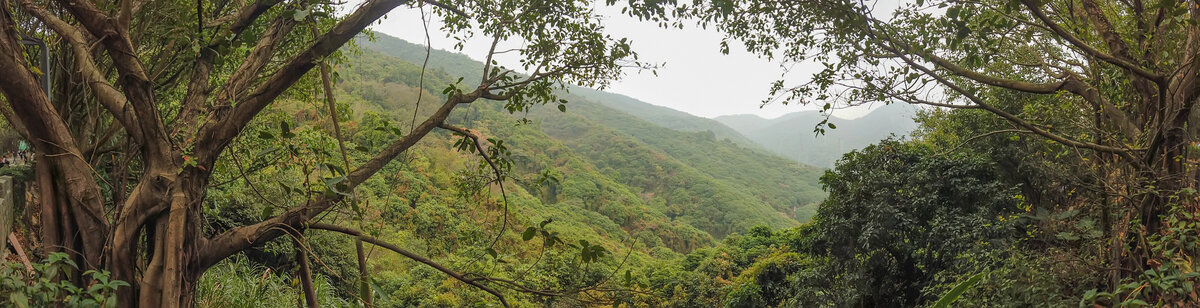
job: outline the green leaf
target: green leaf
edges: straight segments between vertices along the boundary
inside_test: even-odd
[[[281,121],[279,127],[280,125],[280,131],[281,131],[280,135],[284,138],[291,138],[295,136],[295,134],[291,132],[291,128],[289,124],[285,121]]]
[[[323,178],[322,180],[326,185],[328,189],[334,193],[345,196],[351,196],[345,189],[346,188],[345,182],[347,179],[345,175],[336,177],[328,178]]]
[[[560,104],[556,106],[558,107],[558,109],[562,112],[566,112],[566,106],[561,104]]]
[[[386,299],[388,299],[388,293],[383,290],[379,285],[378,281],[376,279],[372,278],[373,279],[370,279],[368,283],[375,294],[378,294],[381,298]]]
[[[269,206],[265,206],[260,213],[260,217],[263,219],[266,219],[271,217],[274,216],[274,208]]]
[[[294,21],[298,22],[304,20],[310,13],[309,8],[304,8],[306,9],[299,9],[295,11],[293,15]]]
[[[984,273],[979,273],[972,276],[965,281],[960,283],[936,301],[932,306],[935,308],[944,308],[948,307],[970,288],[982,280]]]
[[[528,227],[522,234],[522,238],[524,241],[528,241],[532,239],[536,234],[536,228],[532,227]]]
[[[957,17],[959,14],[961,10],[961,8],[956,6],[957,7],[952,7],[946,10],[946,17],[948,17],[952,19]]]
[[[10,294],[9,295],[9,301],[14,304],[15,307],[25,308],[29,307],[29,300],[24,293],[15,292]]]
[[[1120,304],[1119,306],[1126,307],[1143,307],[1150,306],[1150,304],[1140,299],[1133,298],[1125,301]]]

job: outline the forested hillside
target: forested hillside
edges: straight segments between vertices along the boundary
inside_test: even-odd
[[[841,155],[874,144],[891,136],[905,137],[916,129],[917,124],[913,119],[917,114],[917,108],[900,102],[882,106],[859,118],[845,119],[832,116],[827,119],[833,123],[835,128],[826,128],[822,135],[814,131],[822,121],[826,120],[826,116],[817,111],[804,111],[791,113],[772,119],[766,119],[753,115],[734,115],[720,116],[713,119],[737,131],[762,147],[777,155],[791,159],[804,164],[826,168],[832,168]]]
[[[815,182],[823,171],[764,153],[739,134],[717,122],[666,108],[652,105],[623,96],[579,87],[569,87],[564,96],[569,102],[566,114],[550,106],[535,109],[529,116],[546,134],[592,160],[601,170],[635,188],[653,202],[669,204],[708,204],[697,208],[711,208],[718,203],[736,208],[761,208],[762,203],[797,221],[806,221],[824,195]],[[365,50],[404,58],[417,58],[409,64],[420,64],[424,59],[425,47],[376,33],[373,40],[360,39],[359,44]],[[452,71],[472,66],[460,61],[472,61],[463,55],[433,50],[428,63],[439,75],[454,76],[468,73]],[[722,230],[708,229],[722,235],[740,228]],[[701,194],[693,193],[693,189],[713,189]],[[783,221],[759,220],[776,226]],[[380,58],[366,53],[359,59]],[[698,198],[690,201],[662,198],[685,198]],[[410,81],[417,77],[407,76]]]
[[[815,184],[820,171],[718,138],[711,131],[691,132],[664,127],[565,92],[566,113],[551,105],[514,115],[498,104],[469,106],[450,114],[447,122],[472,129],[502,145],[511,167],[505,187],[485,182],[486,169],[468,153],[454,151],[461,137],[448,133],[434,133],[377,180],[362,187],[372,205],[364,214],[363,228],[408,249],[422,252],[445,265],[469,271],[488,264],[503,265],[519,277],[536,281],[521,286],[569,290],[616,286],[623,292],[660,289],[676,280],[637,283],[638,277],[646,277],[694,250],[709,247],[728,235],[747,232],[755,227],[788,228],[808,219],[824,194]],[[422,88],[421,66],[365,47],[349,54],[339,70],[338,97],[350,122],[345,123],[357,146],[369,149],[389,134],[403,134],[416,109],[420,119],[434,108],[419,102],[441,97],[435,91],[457,80],[439,64],[426,69]],[[389,257],[372,257],[370,285],[386,305],[458,305],[484,299],[485,294],[438,285],[443,278],[420,275],[424,268]],[[201,281],[206,305],[223,305],[239,299],[218,282],[262,266],[279,269],[295,266],[288,246],[254,250]],[[315,250],[315,256],[332,266],[317,269],[334,294],[351,289],[358,275],[343,249]],[[568,270],[573,253],[567,246],[582,242],[605,251],[586,271]],[[329,123],[304,111],[304,104],[287,104],[278,115],[295,121],[297,131]],[[613,301],[619,293],[603,294],[599,298],[510,296],[509,301],[579,304]],[[215,194],[217,201],[258,194],[252,186]],[[268,209],[248,206],[220,216],[236,220]],[[630,272],[630,285],[601,285],[608,275]],[[494,244],[491,235],[502,227],[510,233]],[[376,41],[408,44],[376,33]],[[435,50],[430,59],[455,57]],[[484,203],[484,212],[463,205]],[[508,222],[497,220],[506,211],[510,211]],[[653,303],[661,299],[641,298],[636,302]],[[267,172],[256,179],[265,181],[273,176]],[[314,236],[313,241],[337,241]],[[688,275],[678,271],[658,275]],[[257,188],[273,193],[276,187]]]
[[[402,1],[0,1],[0,243],[0,307],[1137,307],[1200,307],[1200,201],[1200,4],[1183,1],[1048,0],[788,1],[718,0],[679,1],[501,0]],[[687,49],[681,59],[701,58],[692,38],[721,37],[716,54],[732,63],[766,59],[785,73],[706,60],[700,67],[731,83],[778,75],[765,93],[730,93],[806,110],[771,120],[743,115],[706,119],[603,91],[634,70],[657,69],[640,59],[637,47]],[[488,51],[467,55],[434,50],[374,32],[390,26],[382,20],[398,11],[432,25],[426,34],[465,44],[492,42]],[[608,29],[680,33],[671,42],[631,42]],[[858,119],[826,118],[829,110],[884,105]],[[735,66],[755,75],[724,73]]]

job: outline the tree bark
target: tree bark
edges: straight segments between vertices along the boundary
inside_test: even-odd
[[[296,250],[296,258],[299,265],[298,275],[301,280],[301,286],[304,298],[308,308],[317,308],[318,305],[315,293],[315,287],[313,283],[312,276],[308,261],[308,256],[307,251],[298,238],[294,238],[293,243]]]

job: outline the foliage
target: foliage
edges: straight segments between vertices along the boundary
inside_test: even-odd
[[[22,263],[4,263],[0,273],[0,297],[5,298],[4,305],[14,307],[46,307],[60,305],[66,307],[114,307],[118,304],[115,292],[119,287],[129,287],[128,283],[118,280],[111,280],[109,272],[91,270],[83,272],[82,276],[77,279],[59,279],[65,275],[69,275],[79,267],[64,253],[52,253],[41,262],[31,264],[32,268],[28,270]],[[83,282],[82,284],[74,284],[72,280]]]
[[[4,2],[5,14],[0,14],[0,64],[7,73],[0,76],[8,126],[33,143],[42,164],[38,169],[41,222],[44,247],[65,251],[86,270],[106,269],[135,286],[116,293],[124,305],[186,306],[193,303],[195,280],[223,259],[246,251],[265,265],[288,265],[279,258],[281,236],[298,235],[312,223],[356,224],[368,234],[402,231],[388,228],[371,202],[393,208],[391,190],[379,174],[404,178],[400,164],[412,159],[420,141],[444,142],[439,129],[460,132],[507,127],[458,127],[449,120],[454,111],[481,105],[506,115],[521,114],[546,103],[563,110],[567,101],[558,95],[568,84],[601,88],[620,77],[625,67],[644,67],[626,39],[608,36],[591,1],[450,0],[436,3],[374,0],[359,4],[298,1],[201,2],[191,5],[167,0],[140,3],[42,2],[21,0]],[[389,124],[398,114],[376,117],[372,127],[358,127],[357,102],[339,105],[332,87],[340,75],[329,70],[344,63],[340,50],[356,35],[395,9],[425,10],[431,4],[443,34],[463,40],[480,35],[496,41],[483,63],[470,62],[474,74],[435,75],[428,110],[413,106],[408,124]],[[458,162],[501,166],[486,174],[477,169],[441,168],[430,182],[459,198],[436,194],[436,206],[468,213],[466,203],[501,221],[494,229],[483,229],[481,214],[456,222],[473,244],[496,245],[511,231],[507,193],[502,191],[510,169],[504,140],[471,135],[479,150],[451,156]],[[62,68],[50,73],[35,69],[30,60],[34,54],[21,41],[52,42],[37,55],[53,57]],[[443,231],[451,211],[415,216],[410,231]],[[596,264],[610,251],[590,240],[571,238],[580,244],[578,258]],[[503,294],[431,261],[421,263],[504,300]],[[424,69],[407,71],[405,94],[426,95]],[[443,240],[429,244],[429,253],[440,256],[459,249],[460,242]],[[485,190],[499,185],[504,211]],[[518,57],[513,61],[492,61],[497,52]],[[407,195],[410,208],[424,195],[417,191]],[[481,275],[483,268],[464,266],[470,275]],[[62,86],[42,90],[39,80]],[[461,182],[446,180],[459,171]],[[425,260],[394,247],[408,258]]]
[[[722,292],[710,299],[731,307],[858,305],[875,306],[913,306],[931,302],[959,283],[956,277],[978,273],[982,269],[1005,265],[997,257],[1019,242],[1022,223],[1017,190],[1000,176],[995,166],[977,156],[961,155],[934,155],[927,146],[918,143],[886,140],[878,144],[848,154],[821,179],[830,194],[812,222],[796,228],[774,231],[763,227],[752,229],[746,236],[730,236],[715,248],[697,250],[682,260],[683,271],[671,275],[688,276],[689,272],[723,281],[716,286]]]
[[[231,308],[270,307],[295,307],[303,298],[302,292],[299,288],[299,278],[284,273],[276,272],[261,266],[256,266],[243,257],[235,257],[216,265],[197,282],[197,307],[227,307]],[[314,281],[317,298],[322,307],[354,307],[350,302],[338,297],[333,287],[324,275],[314,275]]]
[[[660,202],[677,210],[670,215],[680,216],[683,209],[701,209],[716,206],[727,207],[727,211],[749,211],[700,228],[717,236],[733,231],[742,232],[757,224],[780,226],[791,225],[762,210],[761,202],[794,220],[805,221],[813,214],[815,205],[824,195],[814,180],[822,173],[819,169],[801,165],[763,153],[738,134],[711,120],[664,111],[648,111],[662,108],[625,97],[585,88],[570,87],[560,96],[569,102],[569,112],[564,113],[554,108],[535,108],[528,115],[542,132],[529,132],[533,134],[543,134],[568,147],[607,176],[635,189],[634,193],[650,197],[651,204]],[[342,76],[368,83],[372,80],[395,80],[390,89],[404,89],[408,78],[388,76],[396,71],[402,76],[419,69],[418,65],[385,63],[388,57],[368,56],[354,60],[365,64],[352,67],[356,73],[345,72]],[[374,51],[418,64],[424,59],[424,47],[376,33],[371,41],[362,40],[363,54],[369,56]],[[465,56],[434,50],[430,55],[428,81],[431,76],[468,74],[463,64],[471,60]],[[518,161],[558,161],[551,155],[541,155],[542,144],[521,149],[538,137],[496,130],[502,139],[512,143]],[[674,192],[675,187],[682,188],[685,194],[697,196],[695,200],[664,200]],[[481,121],[491,111],[475,109],[463,116],[467,120]],[[389,106],[400,100],[369,100],[375,105]],[[716,191],[697,191],[699,186],[727,186]],[[684,182],[688,185],[656,183],[658,179]],[[499,125],[505,122],[499,118],[489,118],[488,123]],[[698,220],[713,220],[708,217],[692,217]],[[711,202],[700,207],[700,202]]]
[[[841,107],[890,102],[935,106],[921,111],[919,132],[909,141],[889,139],[844,155],[829,172],[766,153],[798,132],[784,125],[741,130],[601,91],[628,67],[648,68],[624,39],[610,37],[592,1],[457,0],[413,3],[409,9],[433,10],[446,34],[460,43],[478,35],[496,41],[484,63],[373,33],[355,34],[403,1],[368,1],[349,15],[337,16],[340,3],[268,2],[186,4],[150,1],[133,8],[106,3],[15,1],[1,17],[0,64],[10,69],[0,79],[7,121],[0,148],[22,133],[48,165],[0,172],[38,179],[43,245],[73,254],[51,253],[29,273],[19,266],[4,268],[0,288],[8,304],[19,306],[112,306],[118,301],[190,305],[217,307],[290,306],[301,298],[296,248],[310,253],[319,303],[328,306],[492,306],[498,298],[516,306],[762,307],[767,306],[1191,306],[1197,302],[1199,244],[1192,107],[1200,96],[1200,65],[1195,64],[1200,10],[1168,1],[923,0],[901,3],[887,16],[873,9],[884,1],[629,1],[624,14],[674,27],[690,16],[727,34],[723,49],[738,40],[751,52],[789,64],[814,61],[824,66],[802,84],[774,83],[767,102],[810,104],[820,108],[802,128],[857,148],[876,139],[863,133],[886,121],[865,117],[861,126],[828,117]],[[49,53],[67,69],[56,73],[24,69],[35,54],[19,47],[15,30],[27,28],[31,37],[54,42]],[[318,230],[313,222],[355,226],[359,240],[369,240],[360,270],[352,237]],[[830,163],[844,148],[805,148],[812,162]],[[46,93],[32,86],[52,77],[59,86]],[[492,60],[497,50],[520,58],[515,64]],[[367,50],[340,48],[349,39]]]
[[[831,263],[859,287],[846,291],[850,294],[843,303],[862,302],[878,305],[912,305],[928,300],[920,293],[939,272],[956,269],[963,266],[963,258],[982,250],[1008,246],[1005,240],[1011,240],[1016,226],[1011,219],[1019,212],[1017,194],[1012,185],[1004,182],[987,162],[974,157],[949,157],[935,154],[923,146],[890,141],[885,141],[858,152],[848,153],[835,170],[826,174],[822,181],[830,191],[830,196],[822,205],[815,221],[817,231],[812,248],[821,255],[829,255]]]
[[[962,296],[962,294],[975,285],[979,283],[980,280],[984,279],[985,273],[980,273],[969,277],[968,279],[960,283],[932,304],[932,307],[937,308],[946,308],[948,307]]]

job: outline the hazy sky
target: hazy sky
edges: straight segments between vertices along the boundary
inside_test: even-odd
[[[598,11],[608,17],[605,26],[613,36],[629,38],[641,61],[666,64],[657,70],[657,76],[649,72],[628,71],[626,76],[605,90],[626,95],[649,103],[668,107],[704,117],[734,114],[755,114],[769,119],[791,112],[817,109],[813,106],[770,104],[760,108],[760,104],[768,95],[770,84],[781,77],[784,70],[780,65],[745,52],[739,44],[732,47],[729,55],[722,54],[719,49],[722,34],[712,29],[705,30],[697,27],[682,29],[665,29],[618,14],[620,10],[598,5]],[[425,38],[420,12],[416,9],[400,7],[371,29],[415,43],[424,44]],[[435,15],[428,11],[431,46],[436,49],[453,50],[454,40],[439,31]],[[491,39],[477,37],[468,41],[461,52],[475,59],[485,58]],[[796,82],[805,80],[815,70],[802,66],[793,68],[786,79]],[[834,111],[837,117],[854,118],[866,113],[866,107]],[[514,59],[499,58],[501,62],[516,63]],[[510,42],[515,48],[520,42]]]

